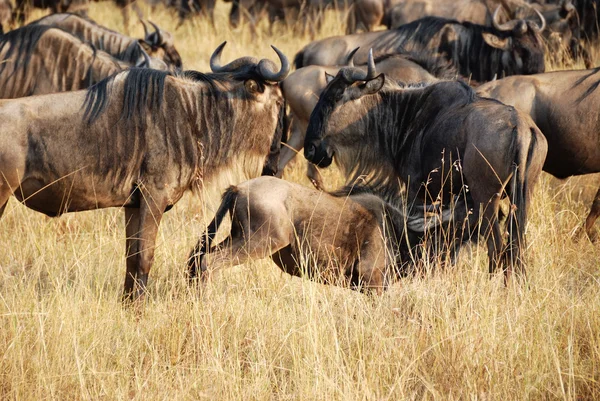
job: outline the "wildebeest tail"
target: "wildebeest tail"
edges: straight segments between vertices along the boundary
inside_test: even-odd
[[[201,265],[199,266],[200,259],[205,255],[212,245],[214,239],[223,220],[227,214],[231,215],[237,199],[238,191],[237,187],[231,186],[222,194],[222,199],[213,219],[207,228],[207,230],[201,236],[198,242],[192,251],[188,260],[188,269],[189,279],[191,280],[197,277],[198,268],[203,269]]]
[[[532,189],[540,175],[542,166],[546,155],[547,145],[544,137],[539,129],[532,123],[533,125],[526,128],[530,135],[526,135],[530,139],[528,143],[517,142],[517,147],[513,167],[514,169],[510,184],[511,208],[508,218],[509,244],[506,255],[509,265],[516,266],[520,269],[519,273],[525,273],[522,269],[522,251],[525,246],[525,231],[527,220],[527,213]]]
[[[302,49],[295,55],[294,60],[294,65],[296,69],[302,68],[303,66],[304,53],[304,49]]]

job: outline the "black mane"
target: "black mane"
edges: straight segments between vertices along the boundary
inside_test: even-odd
[[[27,67],[32,55],[35,50],[40,39],[49,29],[59,29],[48,26],[29,26],[29,25],[10,31],[5,34],[0,36],[0,54],[8,46],[3,62],[0,63],[0,72],[1,74],[8,65],[12,65],[13,69],[11,76],[22,66]],[[13,63],[6,62],[12,59]]]
[[[144,68],[132,68],[125,72],[127,75],[124,82],[123,106],[120,118],[129,121],[133,119],[144,123],[146,115],[146,107],[150,107],[151,113],[154,115],[156,111],[160,109],[163,99],[165,81],[167,76],[172,76],[173,74],[167,71],[161,71]],[[90,124],[94,122],[106,109],[109,103],[109,99],[111,90],[111,85],[117,75],[123,72],[119,72],[101,81],[88,89],[85,100],[82,107],[85,109],[84,118]]]

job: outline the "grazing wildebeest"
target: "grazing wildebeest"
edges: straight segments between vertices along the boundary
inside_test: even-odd
[[[111,30],[98,24],[91,20],[77,15],[64,13],[49,15],[31,23],[30,25],[47,25],[60,28],[94,45],[97,49],[102,50],[121,60],[137,65],[148,55],[153,58],[161,59],[169,66],[182,68],[182,60],[174,45],[173,39],[170,33],[160,29],[156,24],[149,22],[154,28],[154,32],[149,32],[143,21],[145,35],[144,39],[137,39]]]
[[[335,75],[339,71],[339,67],[306,66],[293,72],[281,83],[283,94],[290,111],[288,115],[290,132],[285,145],[282,150],[277,175],[281,177],[285,167],[303,147],[305,135],[311,113],[318,100],[320,94],[326,85],[326,74]],[[452,79],[456,77],[456,71],[449,68],[444,68],[430,59],[408,54],[388,54],[375,58],[375,63],[378,71],[385,74],[388,79],[409,84],[415,83],[432,82],[442,79]],[[319,189],[325,188],[318,170],[309,162],[307,175],[315,187]],[[353,67],[352,58],[357,48],[348,57],[348,65]]]
[[[106,53],[95,49],[87,43],[60,29],[47,26],[25,26],[0,36],[0,98],[6,99],[51,93],[77,90],[87,88],[117,72],[133,66],[116,59]],[[145,60],[141,66],[147,66]]]
[[[353,182],[360,176],[367,175],[367,181],[380,188],[377,192],[381,194],[399,193],[402,185],[406,186],[408,204],[422,205],[440,202],[444,205],[452,196],[458,195],[468,187],[467,198],[474,207],[469,219],[474,240],[481,234],[487,241],[490,273],[502,262],[507,277],[514,268],[522,270],[521,250],[523,245],[528,206],[533,187],[541,171],[547,148],[546,140],[529,116],[493,100],[479,98],[469,86],[460,81],[447,81],[416,87],[404,87],[389,83],[385,85],[384,74],[378,75],[370,57],[368,72],[351,68],[342,68],[322,93],[311,115],[305,141],[304,154],[307,160],[321,167],[329,166],[334,158],[345,175]],[[507,195],[516,210],[509,213],[507,225],[510,236],[506,252],[498,215],[501,198]]]
[[[144,293],[153,259],[156,235],[163,214],[189,190],[201,190],[203,183],[210,183],[215,176],[230,168],[242,168],[249,176],[259,176],[272,142],[281,132],[285,105],[278,84],[289,72],[289,63],[285,56],[275,48],[282,65],[279,72],[271,61],[245,57],[221,67],[220,59],[223,43],[211,57],[212,74],[187,72],[180,75],[148,69],[132,69],[115,75],[84,91],[45,95],[0,102],[0,122],[3,129],[0,137],[0,216],[11,194],[29,208],[55,217],[64,213],[110,207],[123,207],[125,211],[127,242],[127,270],[124,289],[124,299],[129,300]]]
[[[600,102],[600,93],[596,90],[600,83],[600,68],[588,70],[562,71],[518,77],[509,77],[482,85],[478,90],[479,95],[496,99],[529,114],[545,136],[548,142],[548,152],[543,170],[559,178],[600,172],[600,112],[597,107]],[[586,233],[592,241],[598,237],[593,228],[595,221],[600,215],[600,189],[599,189],[585,223]]]
[[[451,62],[462,76],[477,82],[482,82],[509,75],[540,73],[545,71],[544,58],[544,46],[540,33],[545,27],[545,21],[542,15],[537,12],[541,22],[540,27],[534,21],[513,20],[503,24],[497,22],[499,8],[495,10],[492,27],[485,26],[434,17],[423,18],[394,30],[373,32],[328,38],[308,44],[295,56],[296,69],[308,65],[341,65],[349,52],[356,47],[361,47],[354,58],[356,63],[367,63],[367,49],[372,48],[377,54],[398,53],[401,49],[418,54],[429,53],[437,57],[444,64]]]
[[[330,194],[272,177],[259,177],[231,187],[224,192],[221,203],[212,222],[192,252],[188,261],[189,277],[194,280],[199,271],[212,273],[224,268],[242,264],[250,259],[270,257],[283,271],[295,276],[307,276],[330,284],[349,283],[353,288],[382,290],[386,288],[394,277],[408,273],[411,269],[411,249],[428,230],[437,225],[447,223],[452,217],[449,211],[429,217],[424,208],[419,214],[407,216],[402,209],[378,196],[369,187],[347,187]],[[223,220],[229,214],[232,222],[230,232],[225,241],[213,247],[212,243]],[[206,254],[213,260],[207,263]]]

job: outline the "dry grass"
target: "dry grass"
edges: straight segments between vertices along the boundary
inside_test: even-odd
[[[167,214],[161,226],[155,263],[151,275],[148,301],[141,315],[122,307],[119,301],[124,275],[124,233],[122,211],[114,209],[74,214],[51,220],[11,200],[0,227],[0,399],[36,400],[105,399],[167,400],[362,399],[600,400],[600,248],[572,236],[582,223],[600,178],[594,175],[561,182],[545,175],[535,193],[528,232],[529,288],[513,284],[505,288],[499,275],[490,280],[486,272],[486,249],[472,245],[463,251],[456,267],[424,277],[404,279],[382,296],[366,296],[341,288],[317,284],[282,274],[270,261],[258,261],[225,272],[200,292],[187,287],[184,277],[185,258],[203,227],[203,217],[210,214],[197,199],[186,198]],[[219,7],[218,35],[202,24],[184,26],[174,34],[187,67],[206,70],[209,54],[224,39],[231,41],[224,58],[240,55],[274,56],[267,44],[274,43],[291,57],[307,40],[282,29],[273,37],[252,38],[248,30],[230,31],[226,26],[225,6]],[[94,3],[91,16],[114,28],[121,29],[119,12],[110,5]],[[172,32],[177,22],[172,14],[160,8],[150,17]],[[303,162],[299,162],[285,177],[306,183]],[[331,14],[324,35],[343,31]],[[340,183],[340,178],[333,172],[326,172],[327,182]]]

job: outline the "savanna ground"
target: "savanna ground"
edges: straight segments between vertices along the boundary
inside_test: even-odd
[[[560,181],[544,175],[535,191],[528,230],[528,286],[512,283],[505,288],[501,275],[488,278],[486,250],[476,245],[464,247],[456,267],[400,281],[382,296],[367,296],[342,288],[315,283],[282,274],[270,261],[257,261],[225,271],[200,291],[187,286],[184,270],[187,255],[211,214],[218,191],[212,191],[211,201],[205,203],[188,196],[166,215],[162,222],[147,301],[141,314],[120,305],[125,268],[123,211],[117,209],[71,214],[53,220],[11,201],[0,224],[0,399],[37,400],[103,399],[168,400],[362,399],[583,400],[600,399],[600,247],[576,236],[600,181],[598,175]],[[209,55],[222,40],[229,40],[223,59],[247,55],[276,58],[268,44],[275,44],[291,58],[309,39],[279,26],[271,38],[263,25],[254,38],[247,28],[231,31],[227,24],[227,6],[219,4],[217,34],[202,23],[187,23],[175,32],[176,18],[169,10],[144,8],[147,16],[173,33],[187,69],[208,70]],[[122,30],[120,12],[109,3],[93,3],[90,16],[112,28]],[[321,36],[344,32],[342,21],[330,13]],[[300,160],[285,177],[309,185],[304,176],[305,164]],[[336,172],[324,173],[330,188],[343,182]],[[141,27],[131,26],[139,34]]]

